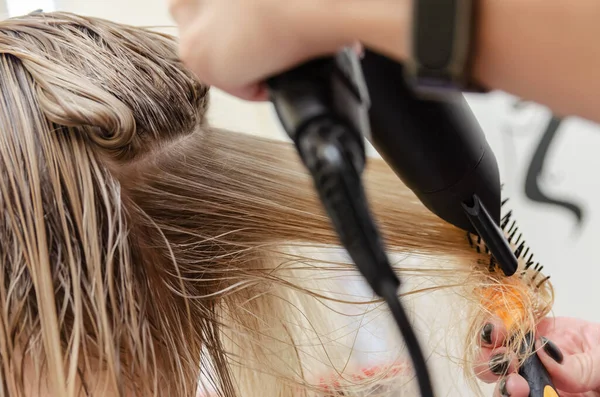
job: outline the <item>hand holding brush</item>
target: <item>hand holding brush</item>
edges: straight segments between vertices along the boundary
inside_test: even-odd
[[[536,328],[534,349],[538,358],[542,363],[561,397],[584,397],[600,396],[600,325],[573,318],[544,318]],[[516,359],[507,359],[506,351],[509,338],[509,334],[503,320],[498,317],[490,318],[482,330],[480,339],[481,351],[480,360],[475,365],[475,372],[480,379],[487,383],[498,382],[494,396],[526,397],[530,395],[529,383],[519,374],[519,364]],[[552,394],[545,394],[544,397],[550,397]]]

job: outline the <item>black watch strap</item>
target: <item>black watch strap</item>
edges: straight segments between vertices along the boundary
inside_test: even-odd
[[[407,70],[410,80],[418,91],[435,93],[453,90],[483,92],[483,89],[472,82],[470,76],[473,41],[476,17],[476,4],[479,0],[413,0],[413,11],[411,55]]]

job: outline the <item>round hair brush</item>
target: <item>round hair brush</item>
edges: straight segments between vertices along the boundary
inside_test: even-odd
[[[527,381],[530,388],[530,397],[557,397],[558,393],[547,370],[535,351],[535,330],[525,328],[532,323],[528,319],[532,307],[535,316],[540,317],[548,310],[548,304],[544,300],[544,289],[549,287],[548,281],[550,277],[542,274],[543,266],[534,260],[534,255],[527,246],[512,216],[512,210],[502,217],[501,225],[519,263],[518,275],[508,278],[498,273],[498,264],[481,239],[468,233],[467,238],[472,247],[482,254],[482,261],[487,261],[488,272],[499,275],[496,279],[493,275],[490,283],[476,292],[480,298],[482,305],[486,310],[500,318],[509,333],[508,342],[512,344],[520,363],[518,372]],[[503,206],[507,200],[502,202]]]

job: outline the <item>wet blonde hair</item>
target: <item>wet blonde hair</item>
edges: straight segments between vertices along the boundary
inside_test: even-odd
[[[174,39],[149,30],[66,13],[35,14],[0,22],[0,311],[0,396],[28,396],[39,392],[59,396],[102,395],[193,396],[201,378],[222,396],[272,396],[323,395],[314,373],[329,369],[340,372],[348,352],[338,350],[327,317],[332,305],[346,300],[318,288],[319,280],[354,271],[349,262],[318,260],[302,251],[311,247],[336,247],[338,240],[291,145],[217,129],[205,122],[209,89],[197,81],[178,61]],[[484,321],[477,288],[509,282],[479,263],[490,258],[470,247],[464,233],[433,216],[380,160],[370,160],[366,174],[369,197],[388,246],[396,253],[429,260],[437,265],[422,267],[396,266],[401,275],[438,277],[437,287],[454,286],[472,305],[474,312],[466,340],[466,361],[475,351],[472,345]],[[547,313],[548,298],[538,302],[523,300],[523,331]],[[358,381],[345,384],[346,395],[365,386]],[[517,287],[532,291],[523,281],[511,280]],[[367,298],[351,304],[374,303]]]

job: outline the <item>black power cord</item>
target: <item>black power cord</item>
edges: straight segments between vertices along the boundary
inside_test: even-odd
[[[422,396],[434,396],[430,379],[427,370],[426,362],[419,346],[419,343],[404,309],[397,295],[397,288],[391,283],[383,283],[381,287],[383,298],[386,302],[391,312],[398,327],[401,331],[404,340],[412,360],[415,369],[420,391]]]
[[[422,396],[434,397],[428,369],[420,346],[398,296],[400,281],[391,266],[379,233],[369,209],[361,179],[365,164],[364,135],[369,135],[368,111],[368,96],[360,70],[358,58],[353,52],[345,51],[335,57],[316,60],[269,80],[272,101],[286,131],[293,141],[303,162],[312,175],[315,187],[343,245],[358,268],[376,294],[385,300],[391,311],[410,353]]]

